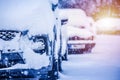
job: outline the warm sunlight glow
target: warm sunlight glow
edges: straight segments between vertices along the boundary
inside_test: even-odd
[[[100,29],[105,30],[113,29],[118,25],[120,24],[119,20],[118,20],[114,18],[105,18],[101,19],[96,22],[96,26]]]

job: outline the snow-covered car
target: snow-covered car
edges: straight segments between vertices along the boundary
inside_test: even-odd
[[[60,29],[61,27],[59,17],[58,18],[57,13],[58,7],[57,9],[58,1],[56,0],[13,0],[11,1],[0,1],[0,13],[1,11],[0,18],[0,79],[12,79],[17,78],[17,79],[21,78],[23,79],[34,78],[38,78],[34,80],[55,80],[59,77],[58,72],[62,70],[62,57],[60,51]]]
[[[91,33],[88,29],[85,28],[87,27],[82,26],[80,27],[69,27],[69,29],[67,29],[72,31],[68,32],[69,36],[68,41],[68,52],[71,53],[80,53],[87,52],[91,52],[92,48],[95,46],[94,35],[95,34]]]
[[[62,12],[62,14],[68,18],[68,22],[66,26],[67,28],[68,44],[68,53],[80,53],[87,52],[91,52],[92,49],[95,45],[95,40],[94,42],[95,34],[95,28],[94,30],[93,25],[94,21],[92,20],[93,19],[87,16],[86,15],[84,11],[80,9],[62,9],[63,14]]]

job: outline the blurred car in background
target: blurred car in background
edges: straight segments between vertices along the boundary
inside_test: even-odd
[[[62,15],[67,17],[68,18],[68,22],[65,26],[67,27],[67,35],[68,43],[67,41],[68,48],[68,52],[69,54],[74,53],[80,53],[87,52],[91,52],[92,49],[95,45],[96,44],[94,38],[95,40],[96,32],[96,31],[93,25],[94,24],[94,20],[90,17],[86,16],[85,12],[83,10],[79,9],[61,9],[61,13]]]
[[[104,18],[96,21],[95,26],[96,24],[97,29],[97,33],[100,34],[118,34],[116,35],[120,34],[120,19],[118,18],[112,18],[108,17],[110,18]]]

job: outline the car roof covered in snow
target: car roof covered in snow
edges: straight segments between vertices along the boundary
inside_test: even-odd
[[[59,12],[59,16],[62,17],[67,17],[68,19],[68,24],[67,22],[68,25],[81,26],[89,26],[89,22],[88,17],[85,12],[81,9],[71,9],[67,8],[69,9],[60,9]]]
[[[64,15],[68,16],[73,15],[77,15],[82,14],[79,16],[86,16],[85,12],[81,9],[74,9],[66,8],[64,9],[59,9],[60,15]]]

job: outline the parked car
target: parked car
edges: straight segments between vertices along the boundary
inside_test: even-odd
[[[59,72],[62,68],[62,57],[60,51],[61,46],[60,45],[60,29],[61,27],[59,17],[58,18],[57,13],[58,7],[57,9],[58,1],[56,0],[19,0],[21,1],[15,0],[17,1],[14,0],[10,1],[0,1],[0,13],[1,11],[0,18],[0,79],[4,80],[5,79],[22,79],[36,78],[39,80],[56,80],[59,76]]]
[[[120,22],[119,24],[120,20],[119,18],[112,18],[108,17],[110,18],[103,18],[99,20],[96,21],[97,33],[100,34],[118,34],[119,36],[120,32]]]
[[[68,51],[69,55],[71,53],[80,53],[87,52],[91,52],[92,49],[95,45],[95,39],[94,41],[96,33],[94,28],[93,25],[94,21],[92,20],[93,19],[87,16],[86,15],[84,11],[80,9],[62,9],[62,13],[64,17],[65,15],[68,19],[68,23],[66,25],[67,29],[68,43],[67,42],[68,46]]]
[[[80,53],[87,52],[91,52],[92,48],[95,46],[94,35],[95,34],[92,34],[88,29],[87,31],[86,27],[82,26],[81,28],[69,27],[68,31],[69,30],[73,30],[70,32],[68,32],[69,36],[68,41],[68,52],[71,53]]]

